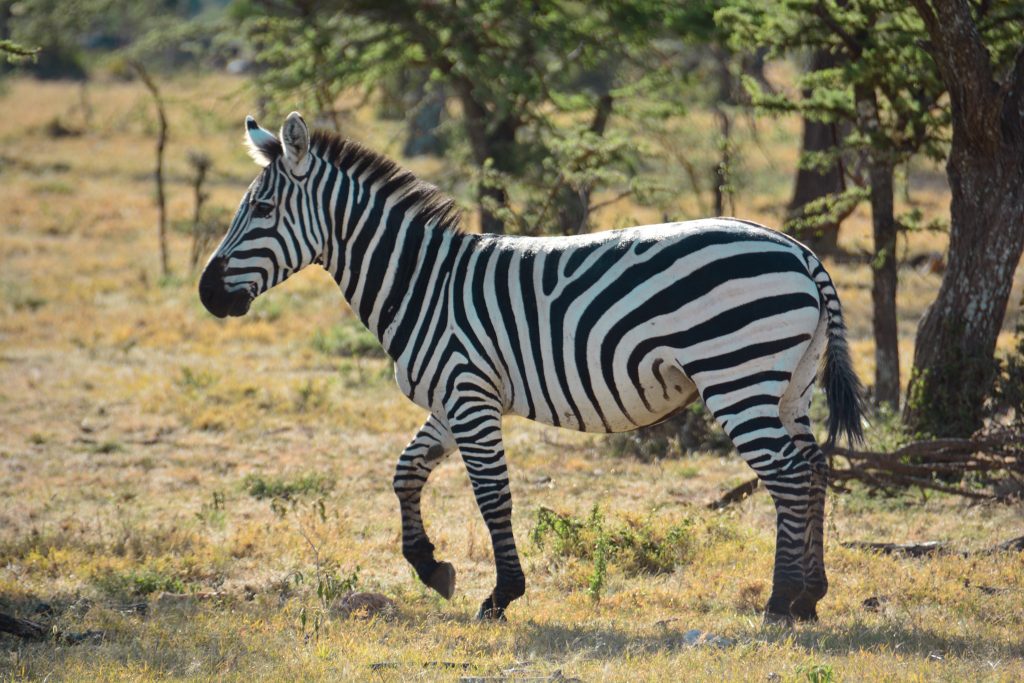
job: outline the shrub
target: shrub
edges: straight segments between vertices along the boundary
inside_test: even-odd
[[[615,434],[608,438],[612,455],[632,457],[648,462],[667,457],[684,455],[688,453],[709,451],[724,454],[732,453],[733,444],[702,403],[697,401],[676,415],[660,423],[631,432]]]
[[[249,495],[259,500],[270,499],[279,499],[290,500],[298,496],[308,494],[325,495],[333,489],[334,484],[333,480],[323,475],[315,473],[310,473],[291,480],[281,478],[265,477],[254,474],[247,475],[242,482],[243,487]]]
[[[139,569],[133,569],[127,572],[108,570],[94,576],[92,582],[101,593],[114,598],[135,597],[141,597],[160,592],[183,593],[186,588],[185,583],[178,578],[164,571],[151,567],[144,567]]]
[[[1002,415],[1010,418],[1015,423],[1024,425],[1024,309],[1022,309],[1022,318],[1016,327],[1017,345],[1000,362],[988,408],[988,412],[995,417]]]
[[[578,518],[542,507],[537,511],[537,519],[530,537],[537,546],[543,548],[550,543],[550,551],[557,556],[574,558],[595,564],[590,580],[591,594],[598,593],[603,585],[607,565],[612,564],[629,576],[672,572],[677,567],[692,561],[696,550],[696,543],[690,518],[666,527],[655,526],[651,520],[627,519],[619,523],[608,524],[597,505],[586,519]]]

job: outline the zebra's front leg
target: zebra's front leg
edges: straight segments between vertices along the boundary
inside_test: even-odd
[[[501,431],[501,409],[494,405],[474,403],[455,406],[448,416],[449,424],[469,474],[475,498],[491,537],[496,566],[496,584],[490,596],[485,599],[478,610],[477,619],[503,620],[506,607],[525,592],[525,579],[516,548],[512,525],[512,501]]]
[[[431,415],[402,453],[397,464],[393,482],[394,491],[399,499],[402,523],[402,548],[404,556],[414,568],[421,581],[449,600],[455,592],[455,571],[451,563],[435,561],[434,548],[425,531],[421,515],[420,503],[423,489],[431,472],[456,446],[450,432],[440,419]]]

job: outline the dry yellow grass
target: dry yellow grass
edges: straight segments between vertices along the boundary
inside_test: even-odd
[[[494,579],[488,539],[457,457],[436,470],[425,499],[425,519],[440,552],[459,569],[458,595],[448,604],[418,584],[400,554],[398,509],[389,485],[394,459],[424,416],[396,391],[384,360],[330,357],[315,347],[314,334],[351,316],[323,271],[305,272],[258,301],[247,318],[218,322],[202,310],[184,265],[188,239],[172,232],[174,279],[158,282],[152,200],[149,102],[140,87],[112,82],[92,85],[95,125],[82,137],[50,139],[43,126],[57,115],[75,124],[76,86],[15,81],[4,85],[0,128],[0,437],[0,608],[27,616],[41,601],[52,606],[57,626],[66,631],[102,630],[106,637],[74,645],[26,644],[0,637],[0,678],[98,680],[166,678],[448,680],[467,674],[548,676],[558,671],[587,680],[809,680],[1014,680],[1024,679],[1021,557],[893,559],[841,547],[842,541],[940,539],[973,550],[1022,533],[1022,508],[968,504],[941,496],[873,499],[861,493],[831,498],[827,550],[832,586],[819,624],[788,629],[764,627],[757,612],[769,589],[774,523],[770,501],[761,494],[723,513],[708,513],[702,504],[749,474],[739,460],[704,456],[649,465],[610,456],[604,439],[508,420],[507,439],[529,593],[510,610],[508,624],[477,624],[470,617]],[[667,575],[629,575],[612,563],[599,603],[586,594],[591,565],[532,544],[529,533],[540,505],[583,516],[598,504],[608,520],[639,519],[658,529],[688,519],[696,549],[693,559]],[[215,160],[211,204],[232,208],[254,171],[239,144],[242,117],[252,104],[238,80],[211,78],[169,84],[172,136],[168,154],[170,218],[186,219],[191,211],[184,151],[201,148]],[[386,593],[400,604],[394,621],[325,618],[316,594],[316,561],[310,542],[316,546],[323,571],[346,577],[358,570],[360,588]],[[844,299],[862,377],[871,377],[870,275],[865,266],[830,265]],[[765,174],[792,177],[795,122],[759,123],[762,146],[745,151],[749,173],[765,188]],[[901,349],[909,366],[915,324],[938,286],[938,276],[906,271],[901,275]],[[320,482],[322,488],[282,507],[248,493],[250,474],[269,482]],[[737,213],[773,224],[784,196],[741,193]],[[353,134],[379,146],[394,145],[396,126],[376,123],[361,111],[351,123]],[[730,647],[687,647],[682,635],[692,628],[732,638]],[[859,211],[844,230],[848,247],[868,245],[868,216]],[[928,215],[942,215],[949,198],[940,189],[919,193]],[[606,228],[644,211],[623,205],[600,216]],[[942,249],[942,237],[913,234],[908,249]],[[692,216],[697,207],[684,196],[679,213]],[[880,598],[880,610],[862,607],[868,597]],[[439,162],[423,162],[420,171],[436,172]],[[195,593],[191,600],[160,593]]]

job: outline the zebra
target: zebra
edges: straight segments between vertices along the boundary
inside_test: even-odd
[[[263,168],[244,195],[227,233],[206,264],[198,285],[204,308],[217,317],[245,315],[253,299],[312,263],[330,272],[353,311],[393,359],[398,388],[430,415],[399,456],[393,481],[400,508],[403,554],[422,582],[449,600],[455,591],[455,570],[449,562],[437,560],[421,516],[420,497],[433,468],[458,448],[493,547],[497,581],[476,615],[481,619],[504,619],[506,607],[526,591],[512,526],[512,500],[501,431],[502,416],[512,414],[551,425],[588,432],[620,432],[658,423],[700,398],[773,497],[777,515],[773,586],[765,611],[767,621],[817,620],[816,605],[828,590],[823,553],[823,524],[828,462],[814,436],[808,414],[813,385],[820,375],[830,411],[826,449],[840,436],[862,441],[862,389],[851,362],[837,290],[817,256],[794,239],[753,222],[722,218],[644,226],[570,237],[503,236],[462,232],[454,201],[383,155],[332,133],[309,130],[299,113],[292,112],[276,136],[247,116],[245,138],[251,157]]]

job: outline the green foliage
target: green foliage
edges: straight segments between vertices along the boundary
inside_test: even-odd
[[[324,475],[309,472],[294,479],[267,477],[255,474],[248,475],[243,479],[242,488],[251,496],[259,500],[272,499],[291,500],[299,496],[313,494],[321,496],[327,495],[334,488],[334,481]]]
[[[677,415],[655,425],[634,431],[615,434],[607,437],[611,454],[618,457],[633,457],[645,462],[652,462],[659,459],[699,452],[733,453],[733,444],[703,404],[699,401],[692,404]]]
[[[837,680],[836,675],[832,666],[828,664],[811,664],[809,665],[802,665],[797,668],[796,674],[796,680],[808,683],[833,683]]]
[[[657,170],[639,165],[633,141],[618,125],[639,122],[648,129],[684,109],[680,85],[684,83],[681,37],[700,41],[713,32],[712,12],[717,3],[673,3],[666,0],[584,3],[544,1],[528,12],[506,0],[447,1],[426,4],[407,0],[382,5],[355,0],[311,4],[300,2],[265,3],[247,0],[234,3],[232,11],[255,50],[260,65],[255,84],[278,115],[297,103],[313,108],[318,120],[339,129],[344,114],[333,107],[340,91],[355,87],[369,97],[395,81],[398,74],[424,79],[458,103],[453,130],[459,132],[449,153],[456,169],[452,184],[473,183],[485,230],[502,229],[528,234],[587,230],[590,213],[603,205],[590,200],[597,189],[614,188],[619,195],[658,205]]]
[[[1021,303],[1021,318],[1016,327],[1017,345],[999,361],[999,366],[996,376],[991,398],[989,402],[988,412],[996,416],[1002,413],[1010,413],[1015,424],[1024,426],[1024,299]]]
[[[147,596],[154,593],[161,592],[181,593],[185,591],[186,585],[181,579],[165,571],[152,566],[148,566],[127,571],[108,570],[97,574],[92,578],[93,585],[103,594],[115,598],[134,598]]]
[[[70,78],[84,80],[87,76],[90,52],[121,50],[133,51],[136,58],[158,59],[168,66],[180,65],[180,55],[192,58],[208,49],[218,29],[204,17],[196,20],[195,11],[201,3],[123,0],[16,0],[0,0],[0,12],[11,14],[7,22],[10,37],[0,42],[0,50],[9,60],[13,56],[30,72],[42,78]]]
[[[870,428],[865,432],[867,450],[886,453],[892,452],[913,441],[913,435],[908,433],[897,410],[885,402],[876,407],[870,419]]]
[[[226,502],[225,494],[221,491],[213,491],[210,502],[202,504],[199,512],[195,513],[197,519],[213,528],[220,529],[224,528],[226,521],[225,500]]]
[[[656,527],[651,520],[627,519],[618,524],[609,524],[596,504],[587,518],[578,518],[542,507],[538,511],[530,539],[540,548],[549,548],[554,556],[581,560],[592,564],[593,568],[588,578],[588,592],[595,600],[599,599],[606,581],[608,565],[612,564],[629,576],[666,573],[693,560],[697,546],[691,520],[687,519],[667,527]]]
[[[8,39],[0,39],[0,54],[9,63],[16,64],[34,60],[40,48],[30,48]]]
[[[804,72],[797,81],[804,95],[798,99],[785,92],[768,92],[752,78],[744,78],[743,83],[757,109],[768,114],[798,113],[809,120],[835,124],[846,133],[837,148],[802,156],[802,168],[821,170],[831,167],[839,159],[846,159],[847,173],[853,165],[848,162],[858,154],[893,168],[918,153],[935,160],[944,160],[948,145],[949,109],[942,97],[945,89],[925,45],[927,37],[920,19],[910,5],[892,0],[855,0],[843,3],[800,0],[733,0],[715,14],[715,19],[729,35],[734,49],[752,43],[769,48],[769,55],[777,57],[809,50],[831,54],[833,64]],[[857,189],[821,200],[821,206],[810,207],[791,229],[808,229],[832,221],[868,195]],[[855,184],[863,185],[865,180],[854,175]]]

